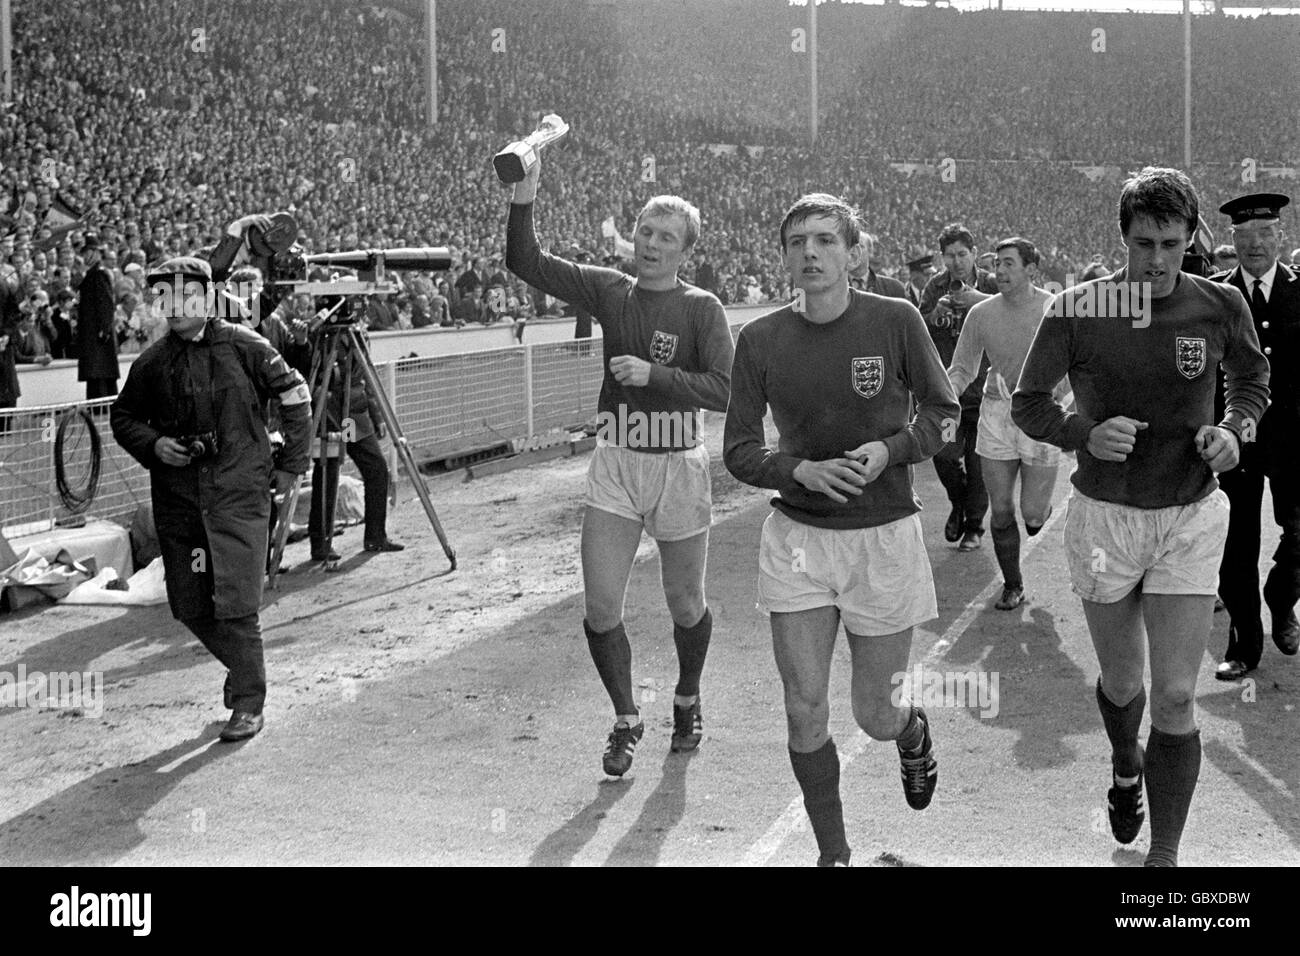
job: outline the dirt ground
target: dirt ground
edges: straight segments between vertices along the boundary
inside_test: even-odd
[[[343,559],[332,573],[311,562],[306,541],[288,545],[284,562],[290,569],[264,597],[262,623],[268,661],[268,721],[299,709],[356,697],[364,683],[431,662],[582,591],[579,544],[584,476],[590,456],[583,454],[470,480],[463,470],[427,480],[434,505],[458,559],[453,573],[407,478],[401,476],[397,508],[388,515],[389,536],[407,545],[402,553],[378,555],[362,552],[360,527],[346,529],[333,545]],[[46,605],[0,617],[0,669],[14,673],[19,662],[32,672],[104,672],[106,711],[95,732],[86,733],[92,717],[0,708],[6,731],[0,743],[0,761],[28,784],[0,795],[0,814],[19,813],[38,798],[106,766],[131,763],[192,732],[197,722],[216,717],[223,672],[209,656],[171,616],[167,607],[133,608]],[[733,481],[721,465],[722,415],[704,413],[715,486],[715,519],[721,520],[755,499],[756,492]],[[644,537],[638,561],[655,553],[653,540]]]
[[[161,608],[55,607],[0,617],[0,671],[100,671],[104,677],[104,714],[0,707],[0,761],[11,784],[0,789],[0,859],[18,864],[189,865],[205,864],[808,865],[817,856],[788,763],[785,722],[766,618],[754,608],[754,563],[768,493],[738,485],[720,464],[721,415],[705,415],[716,501],[707,586],[716,626],[704,678],[705,740],[695,755],[669,754],[671,688],[677,664],[652,541],[644,540],[624,615],[634,648],[634,679],[648,728],[630,774],[612,782],[598,768],[611,715],[581,634],[582,599],[578,543],[586,454],[465,481],[461,472],[429,480],[429,488],[460,561],[452,573],[408,483],[388,528],[408,549],[400,554],[366,555],[355,527],[338,539],[341,569],[327,574],[309,563],[306,542],[291,545],[280,590],[268,593],[263,618],[269,681],[266,731],[244,745],[220,745],[222,668]],[[930,713],[940,764],[939,789],[929,810],[915,814],[903,802],[892,745],[871,742],[853,725],[847,704],[848,649],[839,642],[832,679],[832,732],[839,745],[846,823],[857,864],[1137,866],[1150,828],[1129,848],[1116,845],[1104,822],[1109,753],[1092,693],[1098,670],[1078,599],[1069,590],[1062,536],[1071,460],[1058,476],[1053,519],[1023,554],[1030,602],[1011,615],[990,608],[1001,583],[990,543],[967,555],[941,540],[947,507],[931,464],[914,469],[923,529],[935,576],[940,616],[914,632],[913,665],[1002,676],[997,712],[952,704]],[[1218,614],[1196,693],[1205,757],[1183,848],[1183,863],[1201,866],[1300,865],[1300,755],[1295,746],[1300,667],[1267,644],[1263,663],[1247,685],[1219,684],[1211,675],[1225,642],[1226,616]],[[1277,542],[1266,522],[1262,565]]]

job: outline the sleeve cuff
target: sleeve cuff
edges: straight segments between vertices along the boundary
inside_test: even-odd
[[[912,441],[911,437],[904,432],[900,432],[883,439],[883,443],[888,451],[889,455],[888,465],[913,463],[910,456]]]
[[[1091,430],[1100,423],[1076,415],[1067,422],[1065,433],[1068,444],[1064,447],[1068,450],[1078,451],[1086,448]]]
[[[156,467],[162,466],[163,462],[158,457],[155,450],[156,443],[160,438],[164,437],[162,433],[157,431],[153,431],[143,448],[143,454],[141,455],[142,463],[147,470],[151,470]]]
[[[647,385],[658,390],[663,390],[668,388],[672,385],[673,370],[667,367],[651,363]]]
[[[1233,433],[1237,437],[1239,448],[1242,444],[1244,439],[1245,419],[1240,419],[1234,416],[1226,416],[1217,426]]]
[[[803,459],[794,456],[784,455],[777,455],[773,464],[777,477],[781,483],[777,488],[790,487],[802,487],[794,476],[794,471]]]

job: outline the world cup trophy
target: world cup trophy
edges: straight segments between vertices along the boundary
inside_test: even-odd
[[[493,163],[500,181],[507,185],[522,181],[537,163],[540,150],[564,137],[569,132],[569,126],[559,115],[552,113],[543,117],[537,129],[521,140],[512,143],[494,156]]]

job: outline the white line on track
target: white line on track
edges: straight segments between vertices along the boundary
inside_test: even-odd
[[[1286,782],[1276,777],[1253,757],[1239,746],[1228,745],[1234,756],[1245,763],[1282,796],[1290,799],[1294,798]]]
[[[182,765],[198,756],[202,753],[223,745],[217,741],[213,740],[196,746],[167,764],[159,767],[155,772],[162,774],[171,773]]]
[[[762,837],[751,846],[742,858],[739,865],[753,867],[764,865],[776,854],[790,834],[804,826],[806,818],[802,794],[795,796]],[[1000,587],[1000,576],[996,574],[990,582],[963,610],[919,663],[923,668],[937,663],[968,628],[978,614],[987,609],[988,604]],[[1028,538],[1021,551],[1022,562],[1043,541],[1059,517],[1066,512],[1074,488],[1067,484],[1067,495],[1054,509],[1040,532],[1032,538]],[[871,738],[859,728],[855,735],[839,752],[841,772],[864,751]]]

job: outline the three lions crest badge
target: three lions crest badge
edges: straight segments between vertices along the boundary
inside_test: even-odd
[[[1183,376],[1189,379],[1195,379],[1204,371],[1206,364],[1206,339],[1200,338],[1176,336],[1176,353],[1178,369]]]
[[[856,393],[867,399],[875,397],[881,390],[883,383],[883,357],[856,357],[851,359],[852,379],[852,384]]]
[[[652,362],[659,365],[667,365],[674,357],[678,346],[679,338],[678,334],[671,334],[656,330],[653,335],[650,350]]]

